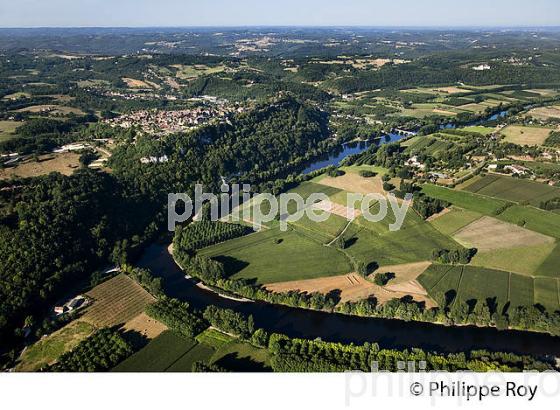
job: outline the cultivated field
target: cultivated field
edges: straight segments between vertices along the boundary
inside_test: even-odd
[[[340,303],[362,300],[374,296],[380,304],[386,303],[390,300],[410,295],[418,302],[425,302],[429,308],[436,305],[428,296],[424,289],[416,283],[415,279],[399,278],[399,283],[394,283],[390,282],[390,286],[381,287],[355,273],[326,278],[293,281],[264,285],[268,290],[276,292],[282,292],[295,291],[311,293],[317,292],[325,294],[335,291],[340,291]],[[407,271],[404,267],[400,271]]]
[[[513,125],[509,125],[499,132],[505,137],[503,141],[521,145],[538,146],[542,145],[549,136],[553,129],[540,127],[530,127]]]
[[[337,203],[334,203],[330,201],[321,201],[313,204],[312,206],[314,209],[321,210],[328,213],[342,217],[350,221],[357,217],[361,216],[361,211],[357,209],[350,208]]]
[[[542,183],[506,176],[493,174],[489,174],[481,178],[466,186],[463,190],[478,194],[502,199],[507,201],[522,202],[528,201],[532,204],[537,206],[543,201],[554,198],[560,197],[560,188],[550,186]]]
[[[194,339],[186,338],[172,331],[166,331],[152,341],[145,347],[114,368],[112,372],[191,372],[194,362],[201,361],[208,364],[215,363],[231,371],[259,371],[266,370],[269,366],[269,352],[265,349],[261,349],[212,329],[208,329]]]
[[[479,302],[490,300],[497,304],[498,309],[503,309],[509,301],[512,307],[519,306],[531,306],[537,303],[541,304],[552,312],[559,308],[558,278],[535,278],[508,272],[473,266],[457,266],[433,265],[419,277],[419,281],[431,297],[441,304],[449,305],[460,301],[465,302],[475,300]]]
[[[125,324],[142,313],[147,305],[155,301],[155,298],[152,296],[133,280],[123,274],[121,274],[109,280],[108,280],[97,286],[85,294],[90,298],[94,301],[87,309],[82,318],[98,327],[107,327]]]
[[[121,327],[121,331],[125,333],[132,332],[148,339],[153,339],[158,336],[168,328],[166,326],[145,314],[146,313],[142,313],[128,321]]]
[[[364,194],[374,193],[385,194],[383,187],[383,183],[380,176],[378,176],[371,178],[365,178],[354,172],[347,172],[346,174],[335,178],[331,177],[324,177],[317,181],[320,184],[336,188],[351,193],[360,193]]]
[[[555,106],[541,107],[535,108],[529,111],[527,115],[540,120],[556,119],[560,119],[560,105]]]
[[[448,209],[448,211],[442,215],[438,214],[438,218],[428,219],[432,226],[445,235],[451,235],[464,227],[480,218],[482,215],[476,212],[466,210],[459,208],[453,207]]]
[[[516,205],[508,208],[496,218],[515,224],[521,225],[530,230],[560,239],[560,214],[549,212],[532,207]]]
[[[425,184],[422,188],[422,192],[429,196],[447,201],[458,207],[486,215],[492,215],[500,208],[504,206],[507,202],[497,199],[483,196],[468,192],[455,190],[430,184]]]
[[[484,216],[473,222],[456,232],[453,236],[454,239],[466,247],[476,248],[481,252],[503,249],[527,246],[549,245],[554,243],[554,238],[528,230],[512,224],[503,222],[494,218]]]
[[[126,83],[127,87],[132,88],[149,89],[153,88],[153,84],[151,84],[145,81],[136,79],[123,77],[122,80]]]
[[[345,273],[351,272],[352,268],[343,255],[333,248],[324,246],[304,234],[291,230],[283,233],[277,228],[273,228],[203,249],[199,254],[212,257],[224,263],[227,272],[235,278],[255,279],[259,283],[267,283],[280,282],[299,279],[306,279],[339,275]]]
[[[541,275],[540,269],[543,264],[551,254],[556,246],[555,242],[536,246],[525,246],[502,249],[496,249],[489,251],[479,251],[476,256],[472,259],[471,264],[473,265],[512,272],[532,276]],[[558,275],[549,275],[553,277]]]

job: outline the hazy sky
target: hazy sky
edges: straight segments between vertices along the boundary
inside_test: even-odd
[[[0,27],[64,26],[68,27],[89,26],[231,26],[254,25],[316,25],[411,26],[518,26],[560,25],[560,0],[338,0],[282,0],[276,1],[254,0],[0,0]]]

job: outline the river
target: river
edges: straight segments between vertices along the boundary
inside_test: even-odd
[[[322,156],[310,163],[306,167],[302,172],[302,174],[307,174],[329,166],[338,166],[342,160],[351,155],[358,154],[366,150],[373,145],[380,145],[400,140],[403,136],[396,133],[391,133],[389,134],[382,135],[380,139],[368,141],[352,142],[345,143],[333,152],[327,155]]]
[[[214,305],[253,315],[256,326],[271,332],[283,333],[291,337],[298,337],[310,339],[320,338],[327,341],[350,343],[378,342],[382,347],[393,348],[405,348],[416,347],[444,352],[453,352],[484,349],[530,354],[539,356],[546,355],[560,356],[560,338],[538,333],[514,331],[501,331],[491,328],[479,328],[470,326],[452,327],[416,322],[407,322],[390,319],[364,318],[288,307],[261,302],[247,303],[224,298],[210,291],[199,288],[192,281],[185,279],[184,275],[167,251],[167,245],[155,244],[147,248],[139,262],[138,266],[150,269],[154,275],[164,278],[164,288],[168,295],[188,302],[195,308],[202,309],[209,305]]]

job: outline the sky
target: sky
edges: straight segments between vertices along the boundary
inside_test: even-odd
[[[0,27],[123,27],[196,26],[406,26],[474,27],[489,26],[560,26],[560,0],[337,0],[179,0],[0,0]]]

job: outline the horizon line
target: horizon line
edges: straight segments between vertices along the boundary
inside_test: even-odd
[[[260,25],[256,24],[246,25],[133,25],[111,26],[95,25],[71,26],[0,26],[0,29],[19,29],[23,30],[28,29],[122,29],[160,29],[164,28],[168,29],[172,28],[179,29],[209,29],[213,28],[220,29],[226,28],[230,29],[251,28],[329,28],[333,29],[338,28],[386,29],[404,28],[425,29],[463,29],[467,28],[476,29],[486,29],[490,28],[499,29],[543,29],[560,28],[560,23],[552,25],[469,25],[454,25],[450,26],[444,25],[359,25],[294,25],[288,24]]]

